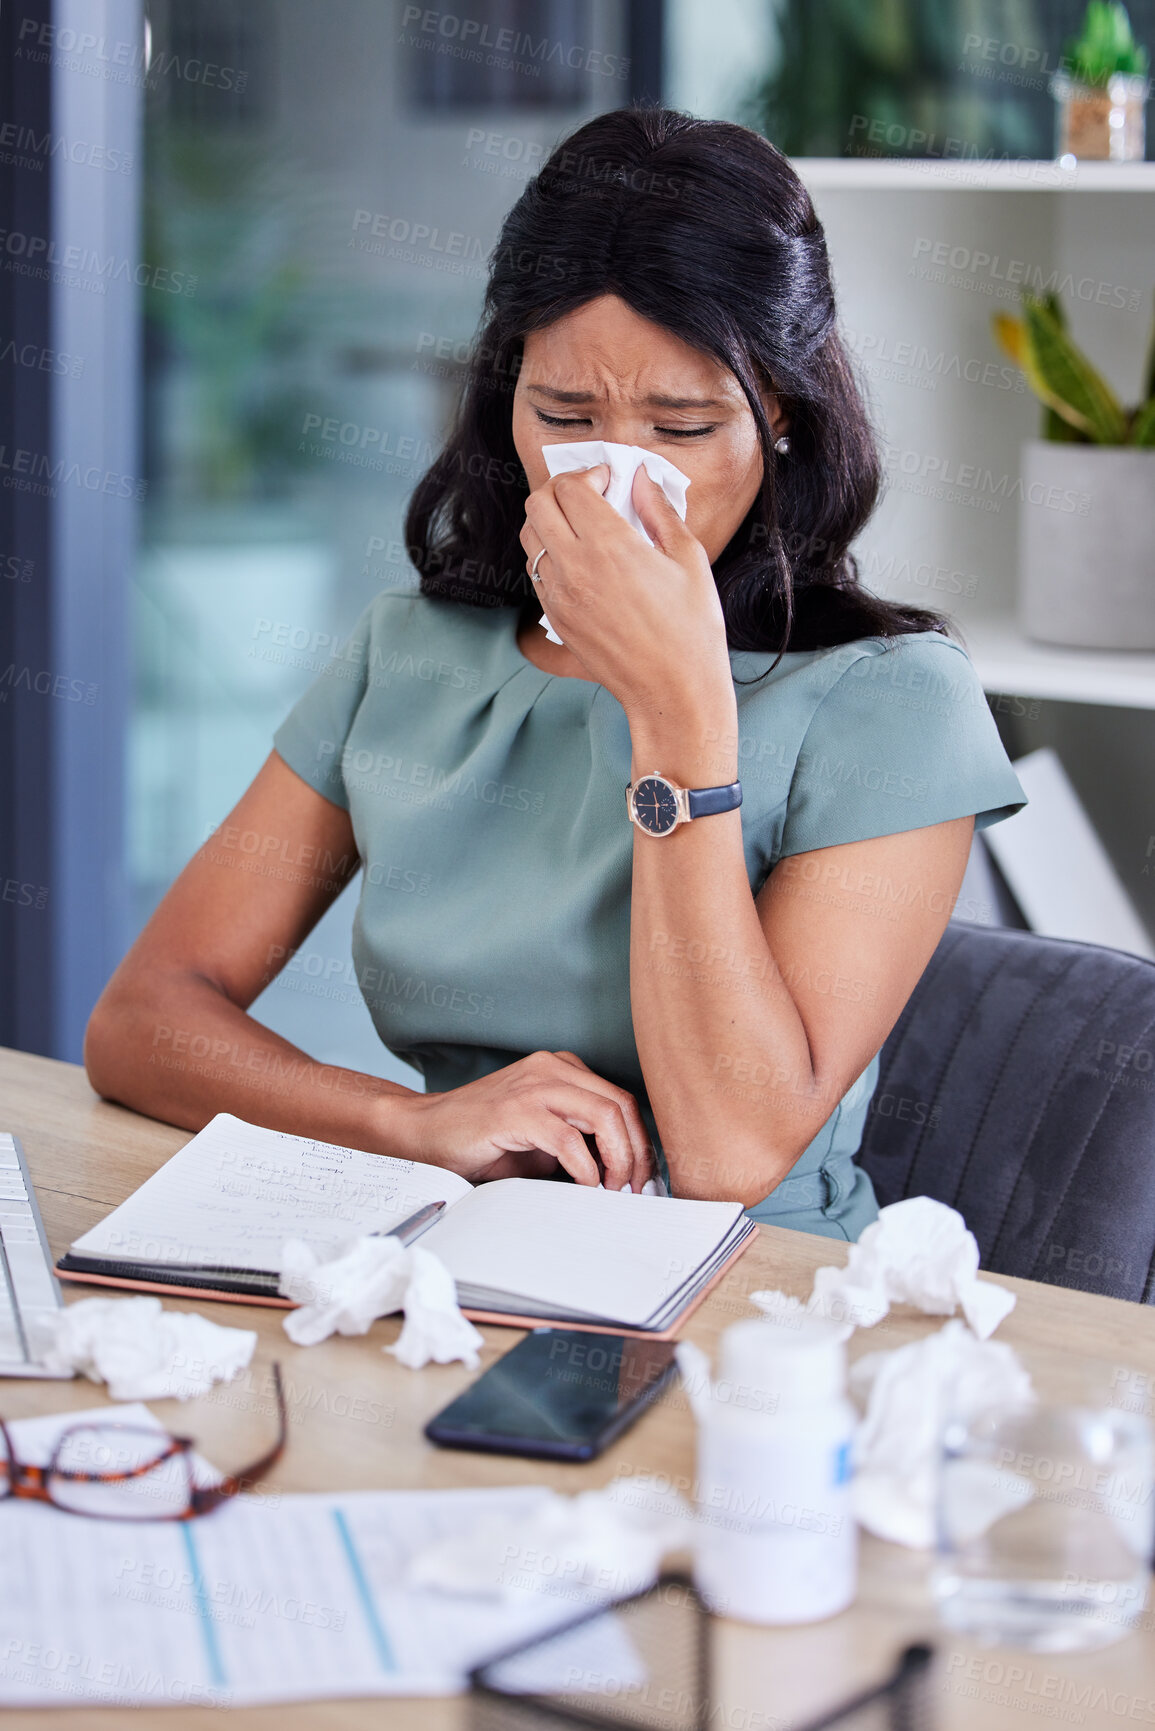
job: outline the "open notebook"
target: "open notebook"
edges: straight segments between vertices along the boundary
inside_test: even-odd
[[[445,1201],[446,1211],[420,1239],[452,1272],[462,1308],[476,1319],[531,1323],[551,1320],[573,1326],[663,1334],[673,1331],[758,1230],[736,1203],[639,1196],[544,1180],[506,1179],[476,1187],[439,1168],[332,1145],[254,1126],[221,1113],[105,1219],[75,1242],[56,1268],[62,1278],[289,1307],[277,1293],[277,1272],[285,1240],[301,1237],[321,1251],[334,1250],[354,1236],[390,1230],[429,1202]]]

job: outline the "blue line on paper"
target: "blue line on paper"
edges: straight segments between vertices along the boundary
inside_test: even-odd
[[[381,1621],[359,1556],[356,1550],[343,1509],[335,1508],[331,1511],[343,1547],[362,1607],[382,1668],[389,1672],[397,1671],[397,1663],[386,1631]]]
[[[189,1564],[212,1684],[225,1688],[227,1680],[218,1645],[216,1631],[211,1618],[205,1588],[201,1562],[194,1542],[191,1521],[180,1522],[180,1530]]]

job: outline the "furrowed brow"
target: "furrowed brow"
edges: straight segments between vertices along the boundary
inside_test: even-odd
[[[725,405],[717,398],[685,397],[654,393],[640,400],[647,406],[675,410],[704,410],[719,409]],[[598,400],[593,392],[578,390],[566,390],[539,384],[527,384],[526,390],[556,402],[574,405],[587,404]]]
[[[716,398],[677,397],[661,394],[652,394],[643,399],[648,406],[672,409],[685,409],[700,410],[717,409],[724,405]]]
[[[569,404],[587,404],[596,400],[593,393],[586,391],[569,391],[543,385],[530,384],[525,387],[528,392],[547,397],[552,401]]]

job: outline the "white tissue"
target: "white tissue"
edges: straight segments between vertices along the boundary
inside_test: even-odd
[[[932,1315],[950,1315],[958,1306],[976,1335],[986,1340],[1015,1305],[1015,1296],[1008,1289],[977,1279],[979,1253],[976,1240],[957,1211],[928,1197],[912,1197],[881,1209],[878,1217],[850,1248],[846,1267],[823,1267],[816,1271],[809,1309],[832,1320],[870,1327],[887,1314],[892,1303],[909,1303]]]
[[[282,1252],[279,1291],[302,1306],[284,1318],[285,1331],[297,1345],[314,1345],[335,1332],[346,1335],[365,1334],[376,1318],[404,1309],[405,1320],[399,1340],[388,1350],[409,1368],[419,1368],[431,1361],[442,1364],[460,1360],[472,1369],[478,1368],[482,1336],[459,1311],[453,1279],[439,1258],[418,1246],[405,1249],[397,1238],[364,1236],[345,1246],[327,1260],[321,1260],[311,1246],[297,1239],[287,1242]]]
[[[478,1351],[484,1343],[482,1335],[462,1313],[457,1303],[454,1281],[444,1263],[431,1252],[416,1246],[405,1252],[411,1261],[410,1281],[403,1300],[405,1316],[402,1331],[395,1345],[387,1349],[405,1366],[416,1369],[431,1361],[443,1365],[459,1360],[472,1370],[479,1367]]]
[[[1009,1407],[1026,1405],[1032,1398],[1030,1377],[1009,1345],[977,1339],[960,1320],[953,1320],[930,1336],[893,1351],[866,1355],[851,1367],[851,1384],[857,1394],[870,1393],[866,1414],[855,1435],[853,1495],[857,1519],[879,1537],[911,1547],[928,1549],[935,1541],[935,1507],[941,1433],[948,1418],[965,1422],[988,1406]],[[951,1529],[960,1537],[977,1536],[996,1520],[1031,1498],[1031,1486],[1005,1469],[984,1471],[980,1467],[952,1479]]]
[[[951,1314],[959,1306],[970,1328],[957,1319],[929,1337],[889,1353],[875,1353],[858,1360],[851,1370],[851,1386],[870,1395],[868,1412],[856,1431],[854,1496],[857,1519],[881,1538],[921,1548],[934,1543],[934,1500],[941,1426],[947,1410],[965,1420],[983,1407],[1030,1399],[1030,1380],[1011,1348],[988,1338],[1015,1305],[1015,1295],[1003,1287],[978,1280],[979,1246],[958,1212],[931,1198],[915,1197],[887,1206],[850,1248],[846,1266],[818,1268],[808,1304],[775,1290],[750,1293],[751,1303],[782,1325],[797,1325],[808,1314],[841,1323],[845,1339],[857,1326],[873,1327],[895,1303],[909,1303],[932,1315]],[[1030,1490],[1005,1472],[994,1478],[980,1471],[957,1474],[952,1493],[958,1502],[956,1531],[978,1532],[1029,1497]]]
[[[113,1399],[123,1401],[175,1398],[183,1400],[206,1392],[215,1382],[232,1380],[250,1361],[257,1341],[256,1332],[223,1327],[195,1313],[165,1311],[157,1297],[143,1296],[119,1299],[88,1298],[69,1305],[47,1324],[55,1335],[45,1362],[53,1371],[77,1370],[95,1382],[105,1382]]]
[[[610,480],[603,496],[625,521],[638,532],[647,545],[654,545],[632,503],[632,485],[638,468],[644,465],[649,476],[662,490],[683,521],[686,513],[686,492],[691,480],[665,458],[640,447],[605,441],[592,440],[543,446],[543,454],[551,478],[563,473],[587,470],[605,462],[610,469]],[[551,642],[562,644],[544,612],[540,622]]]
[[[606,1489],[567,1497],[547,1490],[528,1515],[483,1515],[462,1531],[418,1552],[410,1561],[410,1584],[457,1594],[512,1598],[529,1591],[603,1599],[639,1592],[655,1580],[665,1555],[692,1542],[693,1518],[687,1502],[664,1480],[641,1476],[616,1480]]]

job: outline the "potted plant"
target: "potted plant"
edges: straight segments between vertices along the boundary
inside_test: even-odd
[[[992,318],[996,339],[1044,406],[1042,437],[1024,446],[1019,532],[1019,602],[1021,623],[1028,637],[1047,643],[1089,648],[1155,650],[1155,330],[1148,350],[1141,402],[1126,410],[1106,381],[1070,338],[1057,296],[1027,296],[1023,298],[1021,318],[1001,311]]]
[[[1125,5],[1109,0],[1089,0],[1080,34],[1064,46],[1061,69],[1052,80],[1051,89],[1057,103],[1056,152],[1060,160],[1139,161],[1145,156],[1144,105],[1147,94],[1147,50],[1135,43]]]

